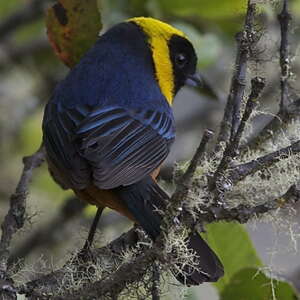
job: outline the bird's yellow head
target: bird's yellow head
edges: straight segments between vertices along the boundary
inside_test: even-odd
[[[132,22],[139,26],[147,36],[149,46],[151,50],[155,69],[156,78],[160,87],[161,91],[169,103],[172,104],[175,95],[178,91],[185,83],[187,79],[194,75],[196,69],[197,59],[193,46],[184,33],[168,24],[152,18],[140,17],[128,19],[128,22]]]

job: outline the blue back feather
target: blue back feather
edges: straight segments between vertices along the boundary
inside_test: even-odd
[[[69,74],[56,88],[53,99],[55,103],[61,102],[65,108],[72,108],[77,105],[87,104],[91,106],[96,106],[116,105],[127,108],[142,108],[159,111],[171,114],[169,105],[162,93],[156,80],[153,62],[151,56],[151,51],[145,42],[146,37],[142,31],[133,23],[121,23],[111,29],[101,37]]]

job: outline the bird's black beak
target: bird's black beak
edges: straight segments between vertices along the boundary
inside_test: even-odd
[[[188,77],[186,81],[185,82],[186,85],[194,87],[199,87],[199,88],[203,87],[203,80],[202,76],[198,73],[197,72],[191,75],[188,75]]]
[[[195,87],[200,93],[205,95],[215,100],[219,101],[219,97],[215,90],[204,76],[196,72],[195,74],[189,75],[185,83],[188,86]]]

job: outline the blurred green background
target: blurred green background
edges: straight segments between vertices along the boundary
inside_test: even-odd
[[[60,61],[51,48],[47,39],[45,24],[45,11],[54,1],[40,0],[11,0],[0,2],[0,163],[0,221],[5,216],[8,206],[9,195],[13,192],[22,168],[21,160],[23,156],[32,154],[41,144],[41,124],[44,106],[50,97],[54,86],[68,73],[68,68]],[[174,162],[189,160],[198,142],[204,128],[216,129],[221,118],[233,68],[236,48],[234,36],[242,27],[246,5],[246,1],[238,0],[150,0],[146,1],[134,0],[101,0],[98,4],[104,31],[112,25],[134,16],[152,16],[170,23],[186,32],[194,44],[199,58],[198,67],[215,89],[219,97],[218,101],[207,94],[186,88],[178,94],[175,104],[175,115],[177,123],[177,141],[162,171],[161,177],[171,190],[172,169]],[[33,276],[31,269],[42,271],[63,263],[74,250],[80,248],[83,243],[95,209],[71,202],[72,207],[76,206],[74,215],[68,215],[62,208],[73,193],[58,188],[49,175],[45,164],[35,172],[28,199],[28,222],[14,241],[14,253],[16,257],[26,257],[28,272],[19,275],[19,280]],[[268,76],[268,83],[261,108],[273,113],[277,109],[278,89],[274,88],[278,85],[279,74],[276,53],[279,43],[279,33],[276,15],[280,8],[280,1],[257,1],[262,3],[257,26],[262,32],[261,51],[249,66],[251,74]],[[102,245],[131,226],[130,222],[113,212],[106,210],[100,225],[96,245]],[[299,63],[297,39],[299,32],[300,1],[291,1],[291,10],[294,16],[291,50],[295,54],[293,71],[296,75],[299,70]],[[298,264],[292,263],[296,258],[285,261],[287,254],[279,252],[277,271],[297,283],[298,277]],[[268,253],[274,242],[259,247],[266,233],[270,238],[269,227],[265,230],[262,224],[262,231],[250,229],[251,234],[265,263],[271,258]],[[218,299],[212,286],[206,285],[186,291],[186,299]],[[255,121],[258,128],[267,121],[264,116],[258,116]],[[176,299],[178,292],[174,289],[166,299]],[[295,89],[300,89],[295,80],[292,84]],[[61,225],[56,228],[53,224],[57,223]]]

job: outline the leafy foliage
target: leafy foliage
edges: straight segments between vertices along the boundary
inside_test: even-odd
[[[260,259],[244,226],[236,223],[214,223],[207,226],[207,239],[211,246],[218,254],[224,265],[225,271],[225,275],[215,285],[218,290],[222,300],[242,300],[271,299],[284,300],[295,299],[295,291],[289,283],[270,278],[261,272],[261,268],[263,264]]]
[[[286,282],[280,281],[275,279],[271,279],[255,268],[245,268],[236,273],[231,279],[224,289],[221,294],[221,299],[224,300],[267,300],[271,299],[284,300],[295,300],[296,296],[295,292],[291,286]]]
[[[225,287],[230,281],[232,276],[242,269],[249,267],[261,267],[262,263],[250,239],[249,235],[245,229],[244,226],[236,223],[212,223],[207,226],[207,239],[211,247],[216,251],[224,265],[225,270],[225,275],[215,285],[221,293]]]

